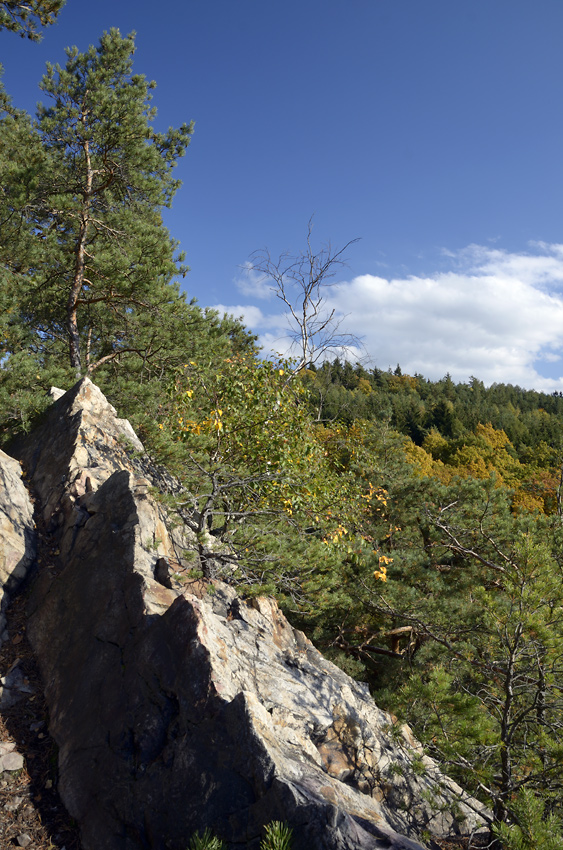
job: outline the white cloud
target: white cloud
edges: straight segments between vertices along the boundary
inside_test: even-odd
[[[275,314],[271,313],[264,313],[261,308],[255,305],[227,305],[219,304],[215,305],[211,308],[221,313],[232,315],[238,318],[241,317],[246,325],[254,331],[265,331],[270,328],[274,334],[283,337],[287,336],[288,324],[284,313]]]
[[[498,249],[493,249],[477,245],[471,245],[456,254],[445,252],[466,271],[473,271],[479,275],[488,274],[508,279],[517,279],[533,286],[547,285],[554,286],[560,286],[563,282],[563,244],[549,244],[542,242],[532,242],[529,246],[536,249],[536,253],[511,253]]]
[[[245,324],[252,329],[264,328],[267,323],[267,317],[264,315],[259,307],[252,305],[238,305],[230,306],[219,304],[212,307],[219,312],[228,314],[238,318],[242,318]]]
[[[269,299],[273,297],[272,282],[268,277],[254,269],[251,263],[247,261],[241,267],[241,273],[238,277],[234,279],[234,283],[241,294],[251,297],[261,299]]]
[[[442,378],[448,371],[456,381],[467,381],[472,374],[487,383],[502,382],[548,391],[563,390],[563,364],[561,368],[562,377],[543,377],[541,371],[560,374],[555,366],[563,355],[563,246],[535,242],[528,253],[508,253],[497,248],[472,245],[456,254],[445,252],[451,261],[451,270],[430,275],[389,278],[366,274],[327,289],[327,306],[346,316],[342,329],[363,337],[365,348],[376,365],[385,369],[399,363],[403,371],[411,374],[417,372],[431,379]],[[258,307],[227,308],[236,315],[243,315],[252,329],[263,334],[261,339],[266,349],[284,350],[280,343],[286,328],[283,316],[263,313]],[[551,364],[547,370],[542,364]]]

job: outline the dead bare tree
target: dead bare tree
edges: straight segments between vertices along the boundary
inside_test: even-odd
[[[271,282],[270,290],[287,306],[288,336],[292,342],[292,352],[297,354],[295,373],[310,365],[326,359],[332,354],[340,354],[361,344],[360,337],[340,329],[346,316],[339,315],[334,307],[330,307],[327,300],[327,290],[338,283],[333,280],[338,269],[346,266],[344,252],[360,239],[349,240],[340,250],[334,250],[329,242],[315,253],[312,244],[313,216],[308,223],[305,249],[296,254],[284,253],[275,261],[267,248],[256,251],[250,256],[250,269],[262,275],[261,283]]]

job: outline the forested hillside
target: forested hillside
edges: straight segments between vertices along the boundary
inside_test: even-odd
[[[423,471],[435,475],[446,483],[454,475],[484,478],[495,472],[498,481],[515,489],[515,499],[518,504],[550,513],[555,509],[563,445],[563,397],[557,393],[550,395],[503,384],[495,384],[487,388],[475,377],[467,383],[455,384],[447,374],[441,381],[432,382],[419,375],[403,375],[399,366],[394,372],[375,369],[369,371],[358,365],[336,361],[308,374],[308,385],[311,396],[311,412],[318,421],[337,421],[347,425],[359,419],[382,421],[409,439],[406,450],[410,458],[418,463]]]
[[[41,85],[46,100],[35,119],[14,108],[3,91],[0,124],[0,433],[4,446],[43,413],[50,384],[68,388],[80,375],[89,374],[123,416],[130,418],[154,460],[167,466],[185,487],[170,500],[179,517],[197,528],[197,547],[191,554],[195,573],[235,583],[244,594],[275,593],[292,619],[349,672],[370,684],[378,703],[408,721],[428,750],[465,788],[492,807],[492,826],[506,847],[562,847],[563,687],[563,543],[560,472],[563,455],[563,399],[500,384],[487,388],[476,378],[464,385],[381,371],[334,361],[302,369],[258,355],[255,337],[239,322],[187,301],[177,281],[186,270],[176,244],[162,224],[162,212],[178,189],[172,169],[189,144],[193,126],[185,123],[163,135],[153,130],[152,83],[133,71],[134,39],[112,30],[84,54],[69,49],[66,66],[49,66]]]

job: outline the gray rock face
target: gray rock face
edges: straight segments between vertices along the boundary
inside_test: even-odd
[[[6,623],[5,613],[10,596],[25,577],[36,556],[35,524],[33,518],[33,507],[27,490],[22,480],[21,464],[0,450],[0,639],[4,632]]]
[[[392,717],[377,708],[366,689],[322,657],[303,634],[293,629],[271,598],[243,602],[232,588],[220,583],[162,581],[163,562],[178,558],[189,539],[167,530],[165,513],[151,496],[149,484],[122,440],[123,429],[112,408],[93,384],[85,380],[55,403],[42,427],[20,450],[42,500],[43,514],[60,551],[52,568],[40,571],[32,593],[28,634],[38,658],[50,711],[50,731],[59,746],[60,793],[70,813],[81,824],[84,850],[186,850],[191,834],[209,826],[233,848],[257,848],[264,825],[273,820],[287,821],[294,829],[294,850],[419,849],[422,829],[440,835],[469,831],[480,823],[478,802],[463,799],[463,792],[426,757],[408,729],[394,729]]]
[[[59,510],[65,495],[73,499],[97,488],[113,471],[124,468],[135,469],[130,450],[143,451],[143,447],[127,420],[118,419],[116,412],[99,389],[86,377],[69,391],[58,398],[49,410],[44,422],[33,434],[14,447],[14,453],[23,464],[31,477],[46,520]],[[55,395],[62,391],[53,389]]]
[[[39,428],[14,447],[14,453],[28,472],[32,486],[39,500],[43,522],[59,548],[61,565],[90,516],[99,509],[95,494],[99,487],[116,472],[125,470],[131,473],[130,486],[136,506],[135,531],[135,569],[143,575],[147,607],[153,612],[166,610],[173,598],[155,578],[157,562],[161,559],[176,569],[185,567],[183,556],[191,543],[190,532],[170,522],[158,503],[150,494],[151,488],[159,484],[162,473],[136,455],[144,449],[128,421],[120,419],[98,387],[86,378],[56,400]]]

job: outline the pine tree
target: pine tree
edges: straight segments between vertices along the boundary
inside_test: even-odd
[[[14,107],[1,89],[0,116],[0,441],[5,442],[17,431],[25,429],[48,402],[45,392],[52,384],[67,388],[78,373],[92,373],[109,398],[133,420],[150,446],[165,388],[178,366],[191,359],[211,364],[234,353],[253,353],[256,338],[238,321],[187,302],[173,277],[184,269],[175,254],[176,245],[161,222],[162,208],[170,203],[179,183],[172,176],[173,166],[186,149],[192,130],[191,124],[159,135],[150,126],[155,114],[149,103],[153,84],[132,73],[133,37],[122,38],[115,29],[84,54],[69,49],[66,68],[49,66],[42,85],[53,104],[40,108],[38,122]]]
[[[0,0],[0,29],[6,29],[38,42],[42,37],[39,27],[51,25],[56,19],[66,0]]]
[[[494,477],[486,482],[458,481],[421,499],[418,512],[420,526],[426,522],[424,554],[421,547],[410,564],[399,549],[395,555],[395,568],[378,604],[372,596],[372,610],[391,617],[394,627],[409,626],[420,641],[409,661],[405,684],[387,696],[450,775],[457,777],[469,792],[481,796],[492,809],[494,825],[510,822],[512,801],[519,790],[527,786],[554,810],[559,809],[561,797],[563,702],[561,691],[563,622],[561,584],[562,570],[560,525],[538,515],[511,512],[509,494],[496,486]],[[404,539],[407,524],[402,522]]]
[[[136,334],[148,314],[158,324],[162,312],[180,298],[176,289],[168,285],[175,274],[187,271],[175,254],[177,246],[162,223],[162,208],[169,206],[180,183],[172,177],[173,167],[186,150],[193,127],[187,124],[158,134],[150,125],[156,113],[150,105],[153,83],[132,72],[134,35],[123,38],[117,29],[103,35],[98,46],[79,54],[77,48],[68,48],[66,68],[49,65],[40,86],[53,103],[39,107],[38,131],[49,166],[43,169],[32,199],[24,209],[28,227],[41,247],[40,262],[28,264],[20,307],[21,319],[33,330],[39,344],[66,342],[71,369],[79,376],[132,350],[142,355],[145,341]]]

